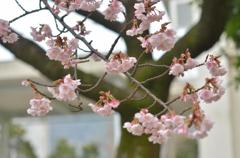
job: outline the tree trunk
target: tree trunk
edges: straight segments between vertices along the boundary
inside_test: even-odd
[[[142,137],[137,136],[133,136],[133,135],[127,132],[127,130],[122,128],[122,132],[121,141],[118,148],[118,154],[116,158],[159,158],[160,149],[160,145],[158,144],[153,144],[150,142],[148,140],[146,136],[140,136]]]

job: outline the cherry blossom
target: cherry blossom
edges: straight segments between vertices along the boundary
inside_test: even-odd
[[[214,77],[215,78],[207,79],[207,81],[204,88],[199,91],[198,94],[201,100],[202,100],[206,103],[210,103],[214,101],[217,101],[224,95],[225,91],[224,87],[221,84],[222,82],[223,81],[218,78]]]
[[[27,113],[33,116],[43,116],[49,113],[53,109],[51,105],[50,106],[51,101],[49,99],[42,97],[44,98],[37,98],[31,99],[29,103],[30,105],[31,106],[27,109]]]
[[[61,62],[65,69],[67,69],[70,67],[75,65],[79,60],[74,58],[72,54],[75,53],[76,50],[78,46],[78,39],[73,38],[75,39],[68,40],[66,37],[62,38],[58,36],[55,40],[51,39],[47,41],[47,45],[50,47],[47,51],[46,55],[48,56],[50,60],[54,60],[59,61]]]
[[[128,122],[124,123],[123,129],[124,128],[126,128],[128,131],[129,132],[133,134],[133,135],[140,136],[144,133],[144,130],[142,126],[138,123],[133,123]]]
[[[190,57],[190,58],[187,59],[185,64],[184,65],[184,69],[186,70],[195,68],[198,64],[199,64],[197,60]]]
[[[111,58],[109,62],[106,62],[106,70],[111,73],[115,73],[126,72],[134,66],[134,65],[137,61],[135,57],[128,57],[122,53],[117,53],[119,54],[116,54]]]
[[[184,70],[184,66],[178,63],[171,65],[170,69],[169,74],[170,75],[178,76],[183,74]]]
[[[194,104],[198,102],[198,93],[197,95],[196,91],[193,86],[188,83],[187,83],[184,88],[182,95],[180,96],[180,100],[184,102],[186,102]]]
[[[187,117],[182,115],[178,115],[173,112],[169,113],[167,113],[161,116],[160,119],[153,115],[154,114],[149,113],[147,109],[143,109],[139,112],[134,115],[134,118],[132,122],[125,122],[122,128],[126,128],[128,132],[129,132],[134,135],[140,136],[144,134],[145,134],[149,135],[148,140],[153,143],[157,143],[161,144],[165,142],[171,137],[175,135],[179,135],[191,138],[198,139],[203,138],[207,136],[207,132],[213,127],[213,122],[201,111],[197,101],[193,106],[193,113],[191,114]]]
[[[31,83],[27,80],[23,80],[21,83],[22,86],[26,86],[26,87],[30,85]]]
[[[114,110],[113,109],[117,108],[119,106],[120,102],[116,99],[114,97],[110,92],[111,91],[105,92],[101,91],[100,93],[99,100],[96,104],[89,103],[88,106],[90,106],[93,111],[94,112],[99,114],[103,116],[108,116],[114,113]]]
[[[17,34],[12,32],[9,26],[9,22],[5,20],[1,19],[0,20],[0,37],[4,43],[13,43],[17,41],[18,40],[18,36]]]
[[[198,120],[197,123],[196,123],[190,127],[188,131],[187,136],[194,139],[199,139],[203,138],[207,136],[209,131],[211,130],[213,126],[213,122],[206,116],[202,116],[204,117],[200,119],[202,120]],[[190,115],[190,118],[192,118],[192,115]]]
[[[59,100],[64,101],[72,101],[76,99],[77,97],[76,90],[81,83],[80,84],[80,80],[74,80],[72,79],[70,74],[69,74],[67,75],[66,75],[62,81],[61,81],[57,87],[48,87],[48,90],[53,96],[54,97]]]
[[[99,114],[103,116],[108,116],[113,114],[115,112],[111,109],[113,108],[107,104],[102,105],[104,106],[101,105],[89,103],[88,106],[90,106],[93,111],[94,112]]]
[[[31,33],[32,36],[34,40],[39,42],[45,40],[46,37],[51,38],[52,34],[51,27],[50,29],[49,25],[45,24],[43,26],[42,24],[37,32],[37,28],[35,28],[31,27],[32,32]]]
[[[133,25],[131,29],[129,30],[127,30],[126,34],[130,36],[134,36],[140,34],[142,34],[144,31],[149,29],[151,23],[155,22],[160,21],[165,13],[160,11],[156,10],[154,6],[157,3],[153,3],[150,1],[145,1],[146,4],[142,3],[137,3],[134,5],[135,11],[135,16],[136,20],[133,21]]]
[[[165,31],[160,31],[154,34],[150,35],[151,36],[146,38],[142,37],[138,37],[138,38],[141,42],[142,43],[141,46],[146,49],[147,52],[152,52],[153,48],[154,49],[165,51],[168,51],[172,49],[175,43],[175,31],[169,29]]]
[[[103,13],[103,15],[106,17],[104,18],[111,21],[115,21],[116,20],[119,13],[124,12],[124,8],[122,2],[118,0],[111,0],[111,1],[107,8]]]
[[[227,72],[225,68],[220,65],[220,61],[217,59],[218,58],[211,55],[208,59],[208,62],[207,60],[206,65],[209,71],[212,76],[222,76],[226,74]]]
[[[179,58],[174,57],[172,61],[172,63],[170,67],[170,71],[169,74],[172,75],[176,76],[183,75],[184,71],[186,71],[190,69],[192,69],[198,66],[199,66],[199,64],[197,60],[192,58],[191,59],[191,54],[189,50],[190,49],[186,49],[183,53],[182,52]]]
[[[76,10],[80,10],[79,9],[90,12],[94,11],[98,8],[100,7],[101,1],[102,0],[55,0],[55,4],[61,9],[65,10],[69,12]]]

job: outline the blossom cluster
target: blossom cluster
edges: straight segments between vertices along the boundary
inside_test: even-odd
[[[207,67],[207,68],[212,76],[222,76],[226,74],[227,72],[225,68],[221,66],[221,62],[217,59],[220,57],[216,57],[212,55],[210,55],[210,57],[209,55],[205,64]]]
[[[56,39],[52,39],[52,38],[47,41],[47,45],[51,48],[48,49],[46,54],[50,60],[54,60],[59,61],[61,62],[65,69],[67,69],[73,66],[77,63],[81,61],[77,59],[72,55],[76,52],[76,51],[78,47],[78,42],[79,40],[74,38],[70,40],[65,37],[56,36],[58,37]]]
[[[51,101],[48,99],[43,97],[41,98],[37,98],[31,99],[29,103],[30,105],[31,106],[27,109],[27,113],[33,116],[44,116],[49,113],[53,109],[51,105],[50,106]]]
[[[156,22],[161,20],[164,14],[164,12],[158,11],[155,7],[156,2],[153,2],[149,0],[144,0],[144,2],[136,3],[134,6],[135,10],[134,15],[135,13],[135,18],[133,21],[133,25],[131,29],[126,32],[126,34],[130,36],[134,36],[140,34],[141,34],[145,31],[149,29],[151,23]]]
[[[100,0],[54,0],[54,1],[56,5],[56,7],[52,9],[56,10],[54,11],[61,9],[66,11],[69,12],[76,10],[82,10],[90,12],[94,11],[98,8],[99,8],[102,1]]]
[[[134,6],[135,10],[134,15],[135,13],[135,17],[133,20],[133,24],[131,29],[126,31],[126,34],[130,36],[134,36],[143,34],[144,31],[148,30],[152,22],[159,22],[162,18],[164,14],[164,12],[160,11],[157,10],[155,6],[159,1],[144,0],[144,2],[136,3]],[[145,37],[139,36],[137,39],[141,42],[141,46],[144,48],[146,52],[152,52],[153,50],[154,49],[166,51],[172,49],[175,43],[175,37],[176,33],[172,29],[168,29],[167,27],[168,23],[164,23],[159,31],[154,32],[156,33],[146,35]]]
[[[201,101],[205,103],[210,103],[218,101],[223,95],[224,95],[225,91],[224,87],[221,85],[222,81],[222,80],[216,77],[212,77],[214,78],[207,78],[206,81],[205,85],[201,88],[197,90],[192,86],[188,83],[184,88],[184,90],[181,96],[181,100],[184,102],[192,103],[193,104],[197,103]]]
[[[76,80],[72,79],[70,74],[68,74],[62,79],[55,81],[55,85],[47,88],[49,92],[53,95],[53,98],[50,97],[45,95],[39,91],[31,80],[25,80],[20,83],[24,86],[31,86],[35,93],[36,93],[36,97],[30,100],[29,105],[30,103],[30,107],[27,109],[27,113],[33,116],[43,116],[47,114],[49,112],[53,110],[52,106],[50,104],[52,99],[56,99],[60,101],[72,101],[76,99],[77,97],[76,90],[81,83],[80,84],[80,80]]]
[[[114,55],[113,56],[108,63],[107,61],[106,64],[106,68],[107,72],[114,73],[121,73],[126,72],[132,68],[137,61],[138,60],[134,57],[128,57],[124,54],[120,52],[121,53],[118,53]]]
[[[67,69],[74,66],[77,63],[81,61],[77,59],[72,55],[77,51],[78,45],[79,40],[75,38],[74,38],[70,40],[66,37],[57,36],[56,38],[53,37],[52,32],[52,31],[49,25],[45,24],[41,24],[39,28],[31,27],[32,32],[31,33],[33,40],[40,42],[47,39],[46,43],[50,48],[48,49],[46,54],[50,60],[60,61],[66,70]],[[79,24],[78,24],[73,28],[76,29],[79,27]],[[80,32],[83,33],[87,33],[85,32]],[[82,31],[84,30],[79,30]]]
[[[81,83],[80,84],[80,80],[73,80],[70,75],[71,74],[69,74],[65,76],[63,80],[59,80],[56,87],[48,87],[48,90],[53,96],[55,98],[58,100],[63,101],[72,101],[76,99],[77,97],[76,90]]]
[[[4,43],[13,43],[17,41],[18,40],[18,36],[17,34],[12,32],[9,26],[9,22],[5,20],[1,19],[0,20],[0,37]]]
[[[132,122],[125,122],[123,127],[127,129],[128,131],[134,135],[139,136],[145,134],[149,135],[148,140],[151,142],[160,144],[165,142],[167,140],[174,135],[178,135],[185,136],[187,137],[196,139],[205,137],[210,129],[212,128],[213,124],[213,122],[206,117],[198,108],[194,108],[192,115],[191,113],[188,117],[181,115],[177,115],[174,113],[168,113],[163,115],[159,118],[150,113],[149,113],[147,109],[142,109],[140,112],[136,113]],[[195,106],[198,107],[198,105]]]
[[[44,40],[46,39],[44,38],[51,38],[52,36],[52,31],[49,25],[45,24],[41,24],[37,31],[37,28],[31,27],[32,32],[31,33],[32,36],[34,40],[40,42]]]
[[[192,58],[191,59],[191,55],[188,49],[187,50],[179,56],[181,57],[177,59],[176,57],[173,58],[172,63],[170,67],[169,75],[171,75],[178,76],[183,75],[184,71],[188,71],[187,70],[195,68],[199,63],[198,62],[198,61]]]
[[[118,0],[111,0],[111,1],[107,8],[103,13],[103,14],[105,18],[106,19],[111,21],[115,21],[117,18],[119,14],[119,13],[124,12],[124,8],[122,2]]]
[[[118,107],[120,103],[117,99],[115,99],[111,93],[109,92],[111,91],[105,92],[101,91],[100,94],[99,101],[98,101],[94,104],[90,103],[88,104],[94,112],[99,114],[103,116],[108,116],[112,114],[113,114],[114,110],[113,109]]]
[[[187,50],[179,56],[181,57],[177,59],[176,57],[173,58],[169,73],[171,75],[177,76],[184,75],[184,71],[195,68],[195,67],[203,65],[203,64],[199,64],[195,59],[191,58],[191,55],[188,49]],[[204,63],[205,67],[206,66],[209,71],[209,72],[213,77],[224,76],[227,72],[225,68],[221,66],[220,61],[217,59],[219,58],[212,55],[209,55]]]

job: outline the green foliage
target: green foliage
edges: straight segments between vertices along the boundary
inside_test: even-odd
[[[18,137],[22,137],[25,133],[25,130],[19,125],[10,123],[9,126],[9,136],[12,138]]]
[[[55,151],[51,154],[50,158],[77,158],[77,157],[74,147],[69,144],[65,139],[60,139],[57,144]]]
[[[29,143],[31,142],[20,140],[19,144],[18,145],[18,153],[25,156],[23,157],[26,158],[37,158],[36,154],[35,154],[31,144]]]
[[[233,8],[232,14],[229,20],[225,31],[226,31],[227,35],[235,41],[238,47],[240,47],[240,0],[235,0],[233,6],[234,4],[234,10]]]
[[[178,146],[177,155],[176,153],[176,158],[197,158],[198,156],[198,145],[196,140],[184,138],[180,138],[182,139],[182,144]]]
[[[98,150],[97,145],[95,144],[87,144],[89,145],[85,145],[83,148],[83,154],[81,158],[98,158],[99,153]]]
[[[21,157],[26,158],[37,158],[36,153],[35,155],[34,150],[31,144],[30,143],[30,142],[23,140],[23,136],[24,136],[26,132],[24,128],[20,125],[11,123],[9,125],[9,135],[11,140],[15,140],[12,142],[15,142],[16,148],[16,152],[17,150],[18,155],[21,155]]]
[[[82,147],[83,152],[82,156],[78,156],[76,152],[75,147],[68,143],[67,140],[63,139],[60,139],[57,144],[55,151],[53,152],[49,158],[98,158],[99,156],[99,154],[97,146],[94,144],[88,144]]]

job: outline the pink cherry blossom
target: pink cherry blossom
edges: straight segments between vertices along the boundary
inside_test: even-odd
[[[112,99],[111,101],[107,103],[110,107],[115,108],[117,108],[120,104],[119,100],[115,99]]]
[[[144,133],[144,128],[138,123],[133,123],[128,122],[124,123],[123,129],[124,128],[126,128],[128,131],[129,132],[133,134],[133,135],[140,136]]]
[[[15,33],[9,33],[7,36],[3,36],[2,39],[4,43],[8,43],[6,42],[10,43],[13,43],[17,41],[18,39],[18,35]]]
[[[95,104],[89,103],[88,106],[90,106],[93,111],[94,112],[99,114],[103,116],[108,116],[113,114],[115,112],[111,109],[113,108],[108,104],[104,104],[103,106],[101,106],[97,104]]]
[[[178,115],[174,113],[169,113],[162,115],[160,119],[153,115],[154,114],[149,113],[147,109],[143,109],[139,112],[134,115],[134,118],[132,122],[125,122],[122,128],[126,128],[128,132],[134,135],[140,136],[144,134],[145,134],[149,135],[148,140],[153,143],[157,143],[161,144],[165,142],[171,137],[175,135],[179,135],[196,139],[199,139],[204,137],[207,136],[207,132],[211,129],[213,125],[212,121],[207,118],[202,112],[199,108],[200,107],[196,104],[197,108],[194,108],[193,114],[190,114],[187,118],[186,116]]]
[[[52,34],[51,27],[50,29],[49,25],[45,24],[44,25],[40,25],[42,26],[40,27],[38,32],[37,29],[38,28],[35,28],[31,27],[32,32],[31,33],[32,36],[34,40],[39,42],[45,39],[46,37],[51,38]]]
[[[0,20],[0,36],[4,36],[8,34],[8,32],[10,32],[9,26],[9,22],[5,20],[1,19]]]
[[[31,83],[27,80],[23,80],[21,83],[22,86],[26,86],[26,87],[30,85]]]
[[[208,131],[210,131],[211,130],[213,126],[213,122],[206,116],[204,116],[204,117],[200,123],[196,128],[196,126],[192,126],[189,130],[188,135],[188,137],[195,139],[200,139],[206,137],[208,135]]]
[[[103,2],[100,0],[81,0],[80,6],[79,5],[79,9],[84,10],[90,12],[94,11],[98,8],[101,6],[99,5]],[[79,1],[80,1],[80,0],[77,0]]]
[[[137,19],[143,19],[145,17],[144,14],[146,11],[145,12],[145,7],[144,3],[137,3],[134,5],[135,11],[134,13]]]
[[[77,97],[77,95],[75,91],[76,91],[77,87],[81,84],[80,81],[81,80],[73,80],[70,75],[66,75],[64,78],[62,83],[61,83],[56,87],[48,87],[48,90],[53,96],[54,97],[59,100],[64,101],[72,101],[76,99]]]
[[[175,31],[174,31],[170,29],[167,30],[163,32],[160,32],[149,37],[148,40],[148,41],[151,45],[153,49],[156,48],[158,50],[168,51],[172,49],[174,47],[175,41]]]
[[[135,11],[134,13],[137,20],[136,19],[133,23],[133,27],[129,30],[127,30],[126,34],[130,36],[134,36],[140,34],[141,34],[145,31],[149,29],[151,23],[155,22],[160,21],[165,13],[160,11],[156,10],[154,6],[151,6],[155,3],[151,3],[149,0],[148,2],[149,6],[142,3],[137,3],[134,5]],[[147,8],[145,7],[147,6]],[[137,22],[138,21],[140,22]],[[138,24],[139,23],[141,24]]]
[[[112,21],[116,20],[119,13],[123,12],[124,10],[124,8],[122,2],[118,0],[111,0],[111,1],[107,8],[103,13],[103,14],[105,17],[105,19]]]
[[[78,41],[80,40],[73,38],[75,39],[68,40],[67,38],[67,40],[63,38],[59,37],[55,40],[51,39],[46,42],[47,44],[50,48],[48,49],[46,54],[50,60],[53,60],[60,61],[63,66],[64,64],[64,68],[67,69],[71,67],[75,66],[75,64],[80,60],[76,60],[73,55],[78,47]],[[60,41],[62,42],[59,42]]]
[[[0,38],[2,39],[3,43],[8,43],[6,42],[11,43],[13,43],[17,41],[18,40],[18,36],[17,34],[12,32],[9,26],[9,22],[5,20],[1,19],[0,20]]]
[[[206,63],[206,65],[209,71],[212,76],[222,76],[226,74],[227,72],[225,68],[221,66],[219,61],[216,57],[212,56],[211,55],[209,59]]]
[[[134,66],[134,65],[137,61],[135,57],[127,57],[122,54],[116,54],[112,59],[111,57],[110,61],[106,63],[106,70],[111,73],[115,73],[126,72]]]
[[[195,68],[198,64],[199,64],[197,60],[192,58],[188,58],[186,61],[186,63],[184,65],[184,69],[186,70]]]
[[[201,99],[205,101],[207,103],[211,103],[213,100],[214,95],[213,91],[212,91],[209,89],[203,89],[199,91],[198,94],[200,98]]]
[[[55,2],[59,8],[68,11],[66,12],[70,12],[72,11],[81,9],[82,10],[90,12],[94,11],[98,8],[100,7],[101,1],[102,0],[55,0]]]
[[[201,100],[202,100],[206,103],[210,103],[214,101],[218,101],[223,95],[225,93],[225,89],[220,85],[214,85],[216,86],[210,89],[209,87],[208,89],[206,88],[203,89],[198,92],[198,94]]]
[[[169,73],[169,75],[179,76],[179,75],[183,74],[184,70],[184,66],[178,63],[171,65]]]
[[[116,99],[115,98],[110,92],[111,91],[104,92],[102,91],[101,90],[99,99],[96,104],[89,103],[88,105],[90,106],[93,111],[94,112],[95,112],[103,116],[108,116],[115,112],[114,111],[113,109],[117,108],[119,106],[120,102]]]
[[[35,99],[31,99],[29,103],[30,105],[31,106],[27,109],[27,113],[33,116],[43,116],[47,114],[47,112],[48,114],[50,110],[51,112],[53,108],[51,107],[53,106],[50,106],[51,101],[49,99],[45,98],[33,98]]]

